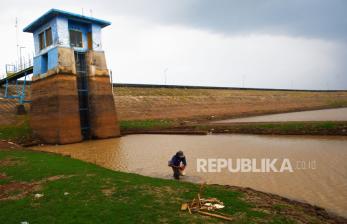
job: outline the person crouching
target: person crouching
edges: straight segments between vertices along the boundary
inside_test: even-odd
[[[187,164],[185,156],[182,151],[178,151],[172,158],[169,162],[168,166],[172,167],[173,172],[173,176],[175,179],[179,179],[182,174],[183,176],[183,172]]]

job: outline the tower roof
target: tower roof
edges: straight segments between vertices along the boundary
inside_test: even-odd
[[[57,9],[50,9],[50,10],[34,21],[24,28],[23,31],[32,33],[41,26],[45,24],[47,22],[55,17],[59,16],[63,17],[77,21],[94,24],[99,24],[102,28],[107,26],[111,24],[110,22],[103,20],[78,14],[65,11]]]

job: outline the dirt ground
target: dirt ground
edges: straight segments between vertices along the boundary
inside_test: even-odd
[[[0,125],[9,125],[14,123],[15,121],[15,114],[16,104],[16,100],[12,99],[5,99],[0,97]]]
[[[329,108],[347,106],[347,91],[341,92],[321,92],[287,91],[237,90],[199,89],[140,88],[136,87],[118,87],[114,89],[115,100],[119,118],[121,120],[163,119],[192,118],[214,119],[236,117],[294,111],[299,111],[312,109]]]
[[[6,141],[4,140],[0,140],[0,150],[5,149],[14,149],[21,148],[20,146],[15,143]]]

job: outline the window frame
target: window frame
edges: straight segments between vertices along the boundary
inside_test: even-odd
[[[45,33],[45,41],[46,47],[48,47],[52,45],[53,43],[53,39],[52,30],[50,26],[49,28],[44,31]],[[48,35],[50,38],[47,38]],[[49,35],[46,34],[50,33],[49,34]],[[47,41],[51,40],[50,41],[50,42]]]
[[[39,40],[39,49],[42,50],[45,48],[45,35],[43,30],[42,32],[40,32],[38,36]]]
[[[84,43],[83,42],[83,32],[81,30],[73,29],[69,29],[69,37],[70,47],[83,48]],[[80,40],[81,38],[80,44],[82,45],[73,45],[71,39],[71,32],[79,33],[80,35]]]
[[[50,46],[53,45],[53,36],[52,29],[53,28],[49,27],[45,29],[38,34],[39,43],[39,47],[40,51],[41,51]],[[50,35],[50,42],[48,42],[47,38],[47,34],[49,30],[50,32],[49,31]]]

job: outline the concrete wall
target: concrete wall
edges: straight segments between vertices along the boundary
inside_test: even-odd
[[[73,49],[69,48],[56,47],[48,52],[48,57],[50,53],[55,56],[48,58],[48,66],[50,69],[44,74],[40,73],[33,77],[33,81],[31,87],[31,98],[32,100],[30,114],[30,124],[35,134],[45,142],[53,144],[67,144],[82,141],[82,138],[80,126],[80,120],[78,96],[76,77],[76,73]],[[38,61],[42,59],[42,55],[36,59]]]
[[[48,52],[48,70],[54,69],[58,64],[58,47],[56,47],[52,49]]]
[[[41,57],[39,56],[35,57],[34,56],[33,64],[34,68],[33,66],[33,76],[36,76],[41,73]]]
[[[58,73],[69,73],[76,74],[74,55],[74,50],[71,48],[60,47],[56,47],[48,51],[47,66],[48,70],[44,74],[41,69],[42,65],[46,62],[42,62],[43,58],[43,55],[38,56],[34,58],[34,72],[33,81],[38,80],[36,79],[44,78],[50,75]]]
[[[92,34],[93,46],[93,50],[96,51],[102,51],[102,47],[101,34],[101,27],[99,25],[93,24],[92,27]]]
[[[58,45],[61,47],[70,47],[69,35],[68,28],[68,19],[64,17],[57,17],[57,27]]]
[[[89,101],[91,134],[92,138],[107,138],[120,136],[120,132],[116,110],[110,82],[109,77],[107,76],[92,76],[88,78],[89,92]]]
[[[60,47],[58,47],[58,46],[51,49],[46,53],[47,54],[46,63],[45,60],[45,53],[35,57],[34,60],[33,78],[36,79],[41,77],[45,77],[50,74],[44,74],[51,71],[52,70],[61,69],[61,66],[65,67],[69,67],[69,71],[75,70],[74,68],[75,64],[73,56],[73,49]],[[41,68],[47,63],[47,65],[48,71],[45,71]]]
[[[32,101],[30,113],[30,124],[35,135],[36,135],[46,143],[55,144],[67,144],[82,141],[82,137],[80,127],[80,121],[78,104],[78,100],[76,80],[76,75],[70,74],[56,74],[46,78],[33,81],[31,88],[32,97]]]
[[[120,136],[120,132],[117,115],[108,71],[105,58],[104,52],[100,51],[89,51],[87,55],[87,61],[89,73],[88,75],[89,97],[90,112],[91,134],[93,138],[104,138],[115,137]]]

